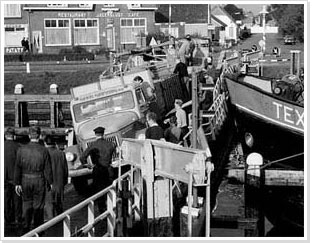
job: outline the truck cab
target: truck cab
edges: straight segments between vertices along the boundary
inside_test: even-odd
[[[92,173],[92,169],[83,166],[79,160],[82,153],[96,138],[93,129],[102,125],[105,129],[105,139],[114,143],[117,147],[121,144],[122,138],[136,138],[145,132],[146,126],[146,121],[145,116],[149,108],[145,92],[139,84],[135,84],[133,80],[137,76],[143,77],[144,82],[148,83],[150,87],[154,87],[153,81],[149,70],[139,71],[120,77],[116,77],[77,87],[72,88],[71,93],[70,109],[73,122],[73,129],[68,131],[68,145],[65,150],[69,168],[69,175],[73,178],[74,185],[84,183],[81,181]],[[118,149],[113,157],[112,167],[118,166],[119,152]],[[90,158],[87,163],[91,163]]]

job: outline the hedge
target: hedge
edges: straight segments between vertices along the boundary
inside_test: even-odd
[[[94,60],[94,54],[92,53],[65,53],[61,54],[19,54],[21,55],[13,54],[8,54],[4,55],[4,61],[7,62],[23,62],[28,61],[26,62],[39,61],[63,61],[65,57],[67,61],[73,61],[90,60]]]

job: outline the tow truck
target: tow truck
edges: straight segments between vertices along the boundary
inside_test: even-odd
[[[146,65],[142,64],[138,67],[125,72],[120,68],[116,75],[109,78],[101,76],[100,81],[72,88],[71,93],[70,109],[73,123],[73,128],[68,130],[68,143],[65,149],[66,156],[69,168],[69,174],[76,190],[79,191],[87,185],[88,180],[91,176],[92,172],[92,164],[89,157],[87,166],[83,166],[80,161],[80,157],[84,150],[96,139],[93,129],[99,126],[105,127],[105,132],[104,137],[115,144],[117,149],[112,159],[112,167],[118,167],[119,155],[119,147],[123,138],[144,138],[145,130],[147,126],[145,117],[150,108],[151,102],[155,102],[158,107],[162,117],[174,107],[174,100],[178,98],[187,101],[189,97],[188,93],[182,88],[182,84],[177,75],[168,70],[165,71],[165,77],[161,78],[158,74],[158,70],[169,69],[169,65],[165,62],[160,61],[156,63],[151,63]],[[150,87],[153,93],[154,100],[148,101],[148,95],[140,84],[136,84],[134,80],[137,76],[141,77],[146,84]]]

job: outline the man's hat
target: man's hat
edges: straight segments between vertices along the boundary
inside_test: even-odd
[[[98,134],[104,134],[105,128],[103,127],[98,127],[93,130],[93,131]]]
[[[11,127],[8,127],[6,131],[5,130],[5,135],[15,135],[15,129]]]
[[[191,36],[188,34],[186,37],[186,39],[191,40]]]
[[[31,126],[29,129],[29,134],[32,135],[37,135],[35,134],[40,135],[41,134],[41,130],[40,127],[36,126]]]

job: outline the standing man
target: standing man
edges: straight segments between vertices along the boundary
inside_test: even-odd
[[[5,205],[4,203],[5,224],[13,223],[20,224],[22,221],[22,202],[21,198],[15,193],[14,178],[14,172],[18,148],[20,147],[18,142],[14,141],[15,133],[15,129],[10,127],[5,131],[4,152],[4,182],[5,180],[4,189],[4,199]]]
[[[187,34],[186,39],[182,44],[179,50],[179,54],[181,61],[182,62],[186,64],[188,66],[190,66],[192,61],[192,54],[194,50],[194,45],[191,40],[191,36]]]
[[[68,177],[68,167],[66,159],[65,153],[59,150],[56,146],[52,140],[51,136],[47,135],[44,140],[45,147],[48,149],[50,156],[52,166],[53,180],[53,187],[51,191],[47,191],[46,195],[45,204],[45,210],[47,215],[47,219],[49,220],[63,212],[64,188],[67,183]]]
[[[153,139],[157,140],[164,139],[164,132],[162,128],[158,125],[157,120],[157,115],[153,112],[148,112],[146,115],[146,120],[149,126],[146,130],[145,134],[145,138],[148,139]]]
[[[111,185],[115,177],[113,169],[111,166],[112,161],[112,157],[116,149],[115,144],[111,142],[104,139],[104,135],[105,127],[98,127],[94,129],[96,140],[85,150],[80,159],[83,165],[85,164],[88,156],[91,156],[92,163],[94,164],[93,173],[93,186],[96,192],[100,191]],[[106,209],[106,195],[100,198],[97,202],[100,213],[104,212]]]
[[[181,128],[177,127],[177,120],[176,116],[171,116],[169,120],[169,128],[167,128],[164,132],[164,136],[166,141],[169,142],[178,144],[180,142]]]
[[[175,106],[177,122],[177,127],[181,128],[181,140],[183,140],[185,135],[189,132],[189,130],[187,126],[187,121],[186,112],[182,109],[182,105],[183,103],[181,99],[176,99],[175,102]]]
[[[25,46],[26,52],[29,52],[30,50],[29,41],[27,37],[25,41]]]
[[[43,146],[39,144],[39,140],[41,132],[40,127],[29,127],[29,135],[30,141],[27,145],[20,147],[17,153],[17,157],[15,167],[14,181],[15,183],[15,190],[18,195],[22,197],[23,203],[23,215],[24,221],[23,230],[25,233],[31,230],[31,224],[33,219],[33,229],[44,223],[44,215],[45,193],[47,184],[51,189],[52,187],[53,179],[51,162],[48,150]]]
[[[178,74],[179,80],[181,81],[182,89],[183,89],[183,93],[188,95],[191,89],[190,90],[189,83],[189,76],[186,64],[182,62],[180,58],[178,58],[176,59],[177,63],[173,72],[173,73]]]
[[[26,41],[24,36],[23,39],[21,41],[21,45],[23,49],[23,52],[27,51],[26,50]]]

